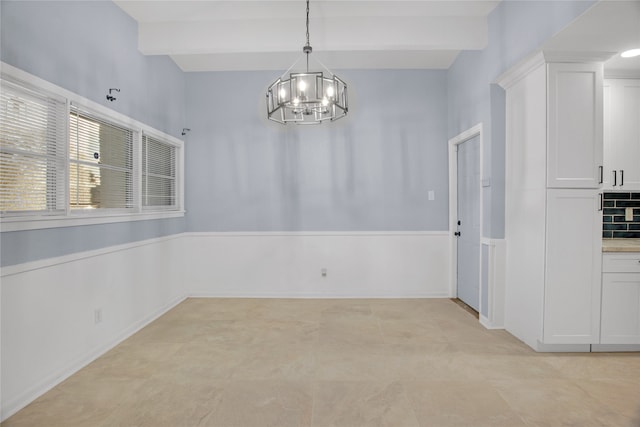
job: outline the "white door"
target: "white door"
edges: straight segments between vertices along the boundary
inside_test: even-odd
[[[477,311],[479,310],[480,265],[481,236],[480,229],[480,195],[481,183],[480,170],[479,135],[457,145],[457,217],[458,221],[457,232],[457,297]]]

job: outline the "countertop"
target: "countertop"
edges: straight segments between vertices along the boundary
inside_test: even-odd
[[[636,238],[619,238],[615,239],[603,239],[602,244],[602,252],[640,252],[640,239]]]

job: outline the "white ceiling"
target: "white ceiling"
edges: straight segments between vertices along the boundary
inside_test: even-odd
[[[486,47],[488,35],[487,16],[500,1],[421,0],[397,1],[365,0],[311,0],[310,5],[310,42],[315,52],[311,55],[331,69],[350,68],[396,69],[409,68],[447,69],[461,50],[477,50]],[[302,55],[302,47],[305,43],[306,2],[302,0],[260,0],[256,1],[234,0],[202,0],[198,1],[178,0],[114,0],[116,4],[137,21],[139,35],[138,48],[145,55],[168,55],[185,71],[262,70],[281,70],[286,68]]]
[[[542,46],[543,51],[572,52],[608,52],[612,58],[605,63],[605,70],[635,71],[640,70],[640,57],[622,59],[619,54],[627,49],[640,48],[640,0],[625,0],[619,1],[609,0],[602,1],[591,8]]]
[[[478,50],[486,47],[488,36],[487,16],[501,1],[466,0],[310,0],[310,42],[314,49],[311,59],[315,58],[331,69],[351,68],[360,69],[448,69],[461,50]],[[306,5],[304,0],[114,0],[114,2],[138,22],[138,48],[145,55],[169,55],[183,71],[267,70],[283,70],[303,55],[301,50],[305,42]],[[620,70],[640,70],[640,57],[625,61],[615,54],[627,49],[640,47],[640,0],[605,0],[598,3],[541,47],[544,51],[583,52],[608,52],[613,56],[605,68]]]

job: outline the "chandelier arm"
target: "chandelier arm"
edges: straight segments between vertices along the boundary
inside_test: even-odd
[[[285,77],[287,73],[293,69],[300,61],[305,54],[299,56],[293,64],[279,77],[281,78]],[[307,56],[307,61],[308,59],[308,54]],[[308,68],[308,65],[307,66]]]
[[[329,73],[331,77],[335,76],[335,74],[329,69],[319,60],[318,61],[317,57],[316,55],[315,60],[316,62]]]

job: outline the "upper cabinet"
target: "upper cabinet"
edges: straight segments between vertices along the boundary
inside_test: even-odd
[[[640,79],[607,79],[604,83],[604,189],[608,190],[631,191],[640,191]]]
[[[547,144],[547,188],[599,188],[601,184],[603,157],[603,69],[601,63],[548,63],[547,68],[547,129],[548,133]]]

